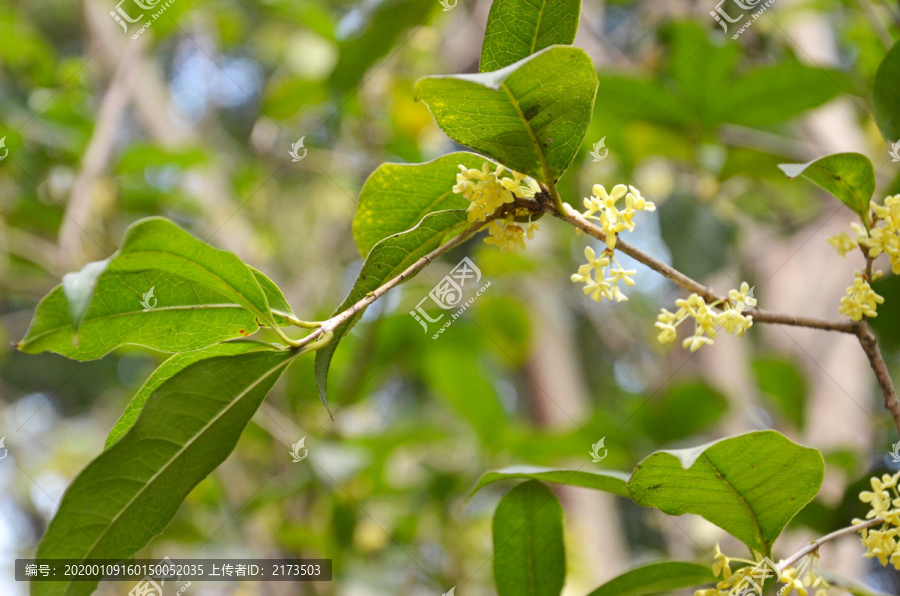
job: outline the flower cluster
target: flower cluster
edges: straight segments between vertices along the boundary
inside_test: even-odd
[[[856,234],[855,240],[845,232],[829,237],[828,241],[841,256],[861,247],[869,259],[874,259],[883,254],[888,255],[894,274],[900,274],[900,194],[885,198],[884,205],[878,205],[874,201],[870,203],[872,214],[872,225],[867,229],[857,223],[850,224]],[[883,303],[884,299],[872,290],[870,283],[880,276],[880,272],[876,272],[869,280],[866,275],[858,272],[852,285],[847,288],[846,294],[841,300],[840,312],[848,316],[854,321],[860,321],[864,317],[875,317],[877,304]]]
[[[766,579],[775,577],[783,585],[778,592],[778,596],[787,596],[795,591],[800,596],[808,596],[810,588],[816,588],[815,596],[827,596],[827,590],[831,587],[825,579],[819,575],[817,553],[810,553],[798,567],[788,567],[782,570],[767,558],[757,561],[728,557],[722,553],[717,543],[712,570],[715,577],[723,577],[714,588],[694,591],[694,596],[733,596],[737,594],[761,594]],[[733,561],[747,565],[734,571],[730,568]]]
[[[618,184],[609,192],[601,185],[595,184],[592,189],[593,196],[584,199],[584,205],[587,209],[583,214],[585,219],[594,220],[599,222],[606,236],[607,247],[611,250],[616,247],[616,234],[623,231],[633,231],[635,226],[633,218],[637,211],[655,211],[655,204],[644,199],[638,189],[633,186]],[[625,210],[619,210],[616,205],[623,196],[625,200]]]
[[[513,214],[509,214],[506,218],[492,220],[488,227],[489,236],[485,239],[485,243],[497,245],[502,252],[513,252],[518,249],[526,249],[525,238],[529,240],[533,239],[534,232],[540,230],[540,223],[530,221],[522,223],[516,223]]]
[[[598,257],[593,249],[589,245],[584,252],[587,263],[579,267],[578,272],[570,277],[571,281],[577,283],[584,283],[584,293],[590,295],[593,300],[600,302],[605,298],[610,301],[622,302],[628,299],[617,285],[620,281],[632,287],[635,283],[632,277],[636,274],[636,270],[625,270],[615,257],[613,250],[607,249]],[[615,268],[611,268],[614,263]]]
[[[900,473],[893,475],[884,474],[881,479],[875,477],[871,478],[872,491],[862,491],[859,497],[862,502],[869,504],[871,508],[866,517],[867,520],[881,518],[885,521],[877,529],[865,528],[860,530],[862,545],[867,548],[864,558],[877,558],[882,565],[886,566],[889,561],[896,569],[900,571],[900,545],[897,540],[898,532],[900,528],[900,494],[897,487]],[[864,520],[854,519],[853,525],[861,524]]]
[[[738,337],[742,337],[745,331],[753,325],[752,316],[743,314],[745,311],[754,308],[757,302],[748,283],[742,282],[740,290],[730,290],[727,300],[707,304],[701,296],[695,293],[684,299],[676,300],[676,306],[680,308],[674,313],[662,308],[655,325],[660,331],[657,339],[663,344],[675,341],[677,334],[677,327],[689,317],[695,320],[694,334],[683,341],[683,347],[695,352],[703,346],[713,344],[719,328]]]
[[[876,306],[884,302],[884,298],[875,292],[862,272],[857,271],[852,285],[847,288],[845,295],[840,302],[839,312],[847,316],[854,321],[860,321],[863,316],[870,317],[877,317]],[[873,280],[877,279],[882,275],[880,270],[873,273]]]
[[[485,221],[503,206],[514,202],[516,198],[532,198],[542,189],[534,179],[499,165],[492,171],[490,162],[485,162],[481,169],[470,169],[460,164],[460,171],[457,175],[457,183],[452,189],[453,193],[462,194],[470,203],[466,211],[469,222]],[[524,238],[532,239],[535,230],[539,230],[539,224],[530,220],[521,224],[515,221],[515,214],[511,212],[503,221],[493,220],[488,225],[489,237],[485,239],[485,243],[497,245],[502,251],[507,252],[525,248]]]

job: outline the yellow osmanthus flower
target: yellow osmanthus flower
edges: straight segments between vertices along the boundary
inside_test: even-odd
[[[629,300],[619,287],[617,283],[621,282],[628,286],[634,286],[635,282],[632,277],[636,274],[636,270],[625,270],[615,257],[613,251],[606,249],[599,257],[589,245],[584,252],[587,263],[580,266],[577,272],[570,277],[572,283],[584,283],[584,293],[589,295],[595,301],[600,302],[604,299],[619,302]]]
[[[470,169],[460,164],[460,171],[457,175],[457,183],[452,189],[453,193],[462,194],[470,203],[467,209],[468,222],[485,221],[501,207],[514,202],[516,198],[533,198],[541,189],[536,180],[498,164],[492,172],[490,162],[485,162],[481,169]],[[493,220],[487,226],[489,235],[484,241],[489,244],[495,244],[505,253],[525,248],[525,238],[532,239],[535,231],[539,230],[539,222],[516,223],[514,214],[510,213],[504,220]]]
[[[827,238],[828,241],[842,257],[844,256],[849,252],[858,248],[857,242],[851,238],[845,231],[838,234]]]
[[[881,478],[873,477],[870,480],[872,491],[862,491],[859,496],[861,502],[869,504],[871,508],[865,519],[883,518],[883,523],[875,529],[871,528],[860,529],[862,545],[866,548],[865,558],[877,558],[882,565],[886,567],[889,563],[900,571],[900,544],[898,544],[898,531],[900,531],[900,493],[898,493],[898,480],[900,480],[900,472],[894,475],[885,474]],[[864,520],[853,519],[854,525],[861,524]]]
[[[857,272],[853,284],[846,289],[846,295],[841,299],[839,312],[847,316],[854,321],[859,321],[864,317],[877,317],[876,306],[884,302],[884,298],[875,292],[865,278],[862,272]],[[881,275],[881,271],[876,271],[873,276],[876,280]]]
[[[682,346],[694,352],[706,345],[712,345],[719,329],[741,338],[746,330],[753,326],[752,316],[743,313],[745,309],[752,309],[756,304],[756,299],[752,297],[750,285],[743,281],[740,290],[731,290],[727,301],[718,301],[712,304],[707,304],[700,295],[695,293],[684,299],[676,300],[676,306],[680,308],[674,313],[662,308],[654,326],[660,330],[658,341],[663,344],[675,341],[677,334],[677,327],[688,318],[693,318],[695,323],[693,335],[683,341]]]
[[[766,587],[766,581],[769,577],[783,584],[778,594],[784,596],[795,592],[800,596],[807,596],[809,589],[816,588],[816,596],[827,596],[827,590],[831,587],[825,579],[821,577],[818,567],[818,558],[817,553],[808,554],[797,567],[787,567],[781,571],[768,558],[758,561],[729,557],[722,553],[717,543],[712,567],[713,575],[722,579],[716,583],[715,588],[696,590],[693,596],[734,596],[738,594],[757,594]],[[746,565],[732,572],[731,562],[738,562]]]
[[[633,231],[635,227],[633,219],[636,212],[641,211],[655,211],[655,204],[644,199],[637,187],[620,184],[614,186],[610,192],[606,191],[605,187],[599,184],[595,184],[592,189],[592,197],[583,199],[586,210],[583,214],[585,219],[598,221],[606,236],[607,247],[611,250],[616,247],[616,234],[625,231]],[[619,210],[616,203],[625,197],[625,210]]]

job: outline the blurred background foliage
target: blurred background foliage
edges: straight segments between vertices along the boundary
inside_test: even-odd
[[[490,516],[507,485],[497,484],[466,500],[481,472],[511,464],[596,466],[628,472],[653,449],[696,444],[746,430],[771,427],[825,452],[828,469],[824,490],[794,523],[789,544],[844,525],[863,512],[855,496],[870,474],[898,466],[886,454],[896,437],[864,358],[853,341],[799,330],[754,328],[742,341],[725,336],[696,355],[656,344],[652,319],[679,295],[674,287],[641,266],[629,303],[593,304],[569,281],[588,239],[548,220],[526,252],[507,256],[480,242],[467,243],[371,308],[336,355],[331,376],[332,422],[316,397],[311,357],[297,363],[269,398],[228,461],[194,490],[168,529],[143,554],[147,557],[331,557],[336,580],[328,584],[193,584],[191,594],[440,594],[457,585],[458,595],[492,594]],[[178,0],[136,41],[108,16],[113,0],[10,2],[0,4],[0,132],[10,153],[0,164],[0,415],[8,456],[0,465],[0,593],[25,594],[13,580],[13,558],[30,556],[67,483],[97,452],[128,399],[165,355],[125,348],[94,362],[76,363],[54,355],[25,356],[9,346],[25,333],[37,301],[69,271],[114,252],[127,225],[147,215],[164,215],[214,245],[231,250],[276,280],[303,319],[325,318],[344,297],[362,263],[349,229],[365,176],[383,161],[420,162],[456,149],[412,95],[414,80],[426,74],[476,72],[489,0],[462,0],[448,11],[436,0],[308,1]],[[636,185],[661,208],[643,217],[628,241],[724,292],[749,280],[763,308],[833,317],[854,265],[833,254],[824,236],[848,228],[852,213],[812,184],[786,179],[775,164],[809,160],[833,151],[863,151],[876,163],[879,198],[900,191],[899,169],[871,117],[871,86],[877,64],[900,33],[900,5],[878,0],[778,1],[737,40],[726,37],[709,15],[710,1],[640,2],[585,0],[577,42],[595,59],[600,81],[594,119],[581,155],[560,185],[563,197],[577,207],[594,183]],[[670,554],[706,563],[723,533],[697,517],[670,518],[607,495],[567,487],[559,492],[566,510],[570,574],[566,594],[583,594],[631,566]],[[436,341],[408,313],[463,255],[472,258],[492,287]],[[891,594],[900,589],[897,573],[865,565],[852,538],[823,549],[823,563]],[[896,375],[900,345],[900,278],[889,277],[877,288],[887,299],[875,323]],[[290,464],[289,445],[304,436],[311,455],[305,463]],[[603,436],[609,457],[590,464],[588,450]],[[287,151],[302,136],[308,157],[292,164]],[[595,163],[588,152],[603,137],[609,156]],[[103,584],[100,594],[124,594],[124,584]]]

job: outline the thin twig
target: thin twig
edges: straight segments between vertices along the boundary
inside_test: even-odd
[[[826,535],[809,544],[795,553],[787,559],[778,563],[780,573],[789,567],[791,567],[804,557],[817,550],[824,544],[830,541],[843,536],[854,533],[863,529],[882,524],[885,520],[881,516],[865,522],[847,527],[841,529]]]
[[[298,341],[294,347],[302,347],[310,343],[326,332],[332,332],[339,326],[347,321],[377,300],[387,292],[415,275],[436,258],[462,243],[485,226],[485,222],[477,222],[452,239],[416,261],[401,273],[383,284],[350,307],[321,323],[318,328],[305,337]]]
[[[872,333],[865,319],[858,322],[847,320],[837,321],[764,311],[756,308],[745,313],[752,316],[754,322],[777,324],[851,334],[857,337],[869,361],[884,396],[884,406],[891,412],[896,428],[900,433],[900,402],[875,337]],[[619,238],[616,243],[616,249],[640,262],[669,279],[685,290],[700,295],[708,304],[726,300],[711,289],[703,285],[670,266],[658,260],[623,241]],[[564,214],[544,207],[549,212],[593,237],[605,242],[606,236],[602,229],[584,218],[581,214],[572,208],[567,206]]]

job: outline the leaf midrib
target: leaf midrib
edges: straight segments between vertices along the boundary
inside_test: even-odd
[[[275,366],[259,378],[238,395],[197,433],[153,475],[147,481],[107,524],[104,530],[93,543],[81,561],[87,560],[104,537],[122,515],[160,474],[164,472],[174,461],[184,453],[186,449],[200,437],[226,413],[238,403],[251,391],[280,368],[290,363],[293,359],[289,358]],[[65,588],[65,594],[69,594],[69,588]],[[69,586],[75,585],[71,581]]]
[[[768,552],[769,546],[767,542],[764,538],[755,512],[744,498],[735,488],[720,472],[717,467],[713,464],[705,453],[701,453],[702,459],[706,462],[716,475],[725,485],[740,501],[749,514],[755,528],[760,545]],[[770,553],[766,552],[767,556]]]
[[[499,85],[507,95],[520,118],[525,128],[528,133],[539,159],[546,183],[550,184],[554,184],[548,161],[532,128],[529,121],[526,119],[517,99],[513,95],[507,84],[503,82]]]
[[[538,17],[535,28],[535,32],[530,49],[529,55],[534,54],[540,32],[540,28],[544,11],[546,9],[547,1],[549,0],[543,0],[541,7],[538,14]]]

